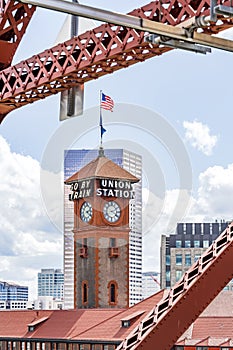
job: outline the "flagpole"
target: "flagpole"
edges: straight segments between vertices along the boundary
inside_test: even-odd
[[[102,120],[102,109],[101,105],[102,97],[102,90],[100,90],[100,111],[99,109],[100,117],[100,123],[99,121],[100,127],[100,142],[99,153],[99,157],[103,157],[104,156],[104,152],[102,144],[103,129]]]
[[[101,104],[102,94],[102,90],[100,90],[100,112],[99,110],[100,116],[100,148],[102,148],[102,129],[101,131],[102,125],[102,111]]]

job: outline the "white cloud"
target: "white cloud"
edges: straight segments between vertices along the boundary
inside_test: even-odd
[[[35,292],[35,284],[37,272],[44,267],[61,267],[51,264],[56,263],[61,264],[63,251],[62,248],[62,233],[57,230],[51,223],[48,218],[44,209],[40,194],[40,163],[30,157],[11,152],[10,148],[4,138],[0,136],[0,162],[1,166],[0,191],[0,211],[1,215],[0,236],[1,272],[1,279],[27,285]],[[59,215],[62,216],[62,210]]]
[[[200,174],[199,179],[200,186],[199,186],[195,212],[200,208],[204,216],[208,216],[212,211],[217,219],[218,218],[233,219],[233,201],[230,199],[233,198],[233,164],[230,164],[225,168],[221,166],[214,166],[207,169],[207,170]]]
[[[214,148],[216,144],[218,139],[216,135],[212,135],[210,134],[210,130],[208,126],[197,121],[189,122],[190,121],[185,121],[183,122],[183,126],[185,129],[185,137],[186,141],[190,142],[191,145],[208,156],[212,154],[213,148]]]
[[[221,166],[214,166],[207,169],[199,175],[199,184],[198,191],[191,196],[188,201],[188,195],[186,191],[182,191],[175,189],[171,191],[167,191],[162,205],[161,200],[152,195],[150,203],[148,205],[148,210],[145,210],[143,216],[144,229],[146,229],[143,240],[144,263],[143,270],[154,270],[159,271],[159,266],[161,235],[174,233],[178,222],[211,222],[223,220],[228,221],[233,220],[233,201],[230,199],[233,198],[233,163],[225,168]],[[160,212],[157,211],[160,207]],[[146,209],[146,205],[143,206]]]

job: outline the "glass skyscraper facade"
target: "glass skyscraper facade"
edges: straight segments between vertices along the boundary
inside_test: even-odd
[[[64,294],[64,275],[61,269],[41,269],[41,272],[38,273],[38,297],[43,296],[51,296],[55,299],[58,300],[63,300]]]
[[[130,226],[129,269],[129,292],[130,298],[129,303],[132,305],[138,302],[142,299],[142,186],[141,181],[134,185],[135,194],[135,198],[130,201],[130,215],[129,222]],[[73,202],[69,200],[70,189],[65,184],[64,189],[64,309],[72,309],[74,306],[74,255],[73,226]],[[141,180],[142,177],[142,161],[141,156],[129,151],[122,149],[106,149],[104,152],[105,156]],[[64,156],[64,180],[71,176],[80,169],[98,156],[98,150],[89,150],[85,149],[79,150],[71,149],[73,150],[66,150]]]
[[[16,305],[17,304],[20,309],[21,304],[26,305],[24,302],[28,301],[28,287],[26,286],[21,286],[16,284],[0,281],[0,309],[4,308],[5,309],[11,309],[12,305]]]

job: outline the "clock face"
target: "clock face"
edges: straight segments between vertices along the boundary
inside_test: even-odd
[[[121,212],[120,207],[117,203],[113,201],[109,201],[104,205],[103,212],[105,219],[109,221],[110,223],[114,223],[120,218]]]
[[[92,212],[92,207],[90,203],[88,202],[84,202],[81,207],[80,212],[80,216],[82,220],[82,221],[87,222],[89,222],[91,220],[93,211]]]

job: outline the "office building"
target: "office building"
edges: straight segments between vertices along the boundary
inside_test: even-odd
[[[142,275],[142,298],[145,299],[151,296],[156,293],[160,290],[160,277],[158,272],[150,271],[146,272],[143,272]]]
[[[142,212],[141,181],[134,185],[135,197],[130,202],[130,219],[129,256],[129,280],[130,306],[138,302],[142,299],[142,225]],[[65,186],[64,191],[64,309],[72,309],[74,306],[74,248],[73,229],[74,225],[73,214],[73,202],[69,200],[69,195],[71,192],[69,186]],[[141,156],[129,151],[121,149],[106,149],[104,152],[107,158],[131,173],[139,179],[142,177],[142,163]],[[64,179],[68,178],[98,156],[98,150],[66,150],[64,157]]]
[[[42,296],[35,300],[34,300],[33,304],[32,309],[39,310],[60,310],[64,308],[64,303],[62,300],[54,299],[54,297],[50,296]]]
[[[173,286],[191,266],[203,253],[212,243],[227,226],[228,222],[222,221],[221,222],[205,223],[178,223],[175,233],[168,236],[162,234],[161,241],[161,252],[160,256],[161,262],[161,288],[169,288]]]
[[[52,269],[41,269],[41,272],[38,273],[38,297],[50,296],[57,300],[63,300],[64,296],[64,275],[61,269],[56,269],[50,268]]]
[[[3,282],[5,281],[0,281],[0,309],[23,309],[27,308],[28,296],[28,287],[26,286],[21,286],[13,283]]]

